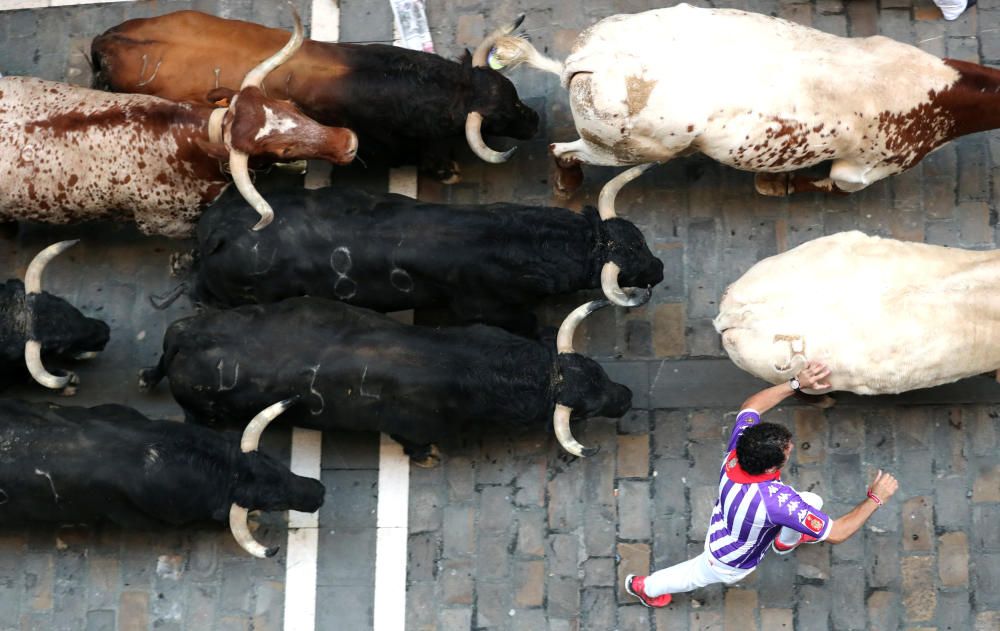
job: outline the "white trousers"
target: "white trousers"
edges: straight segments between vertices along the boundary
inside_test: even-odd
[[[686,592],[715,583],[731,584],[737,582],[753,572],[755,568],[744,569],[731,567],[720,563],[706,548],[705,552],[692,559],[656,572],[647,577],[644,585],[646,594],[653,597],[669,593],[673,594]],[[801,533],[790,528],[784,527],[779,532],[779,536],[784,544],[793,545],[799,541]],[[818,510],[822,507],[823,499],[811,492],[801,492],[799,497]]]

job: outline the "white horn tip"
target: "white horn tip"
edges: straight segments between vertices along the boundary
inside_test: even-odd
[[[274,218],[274,213],[269,209],[265,212],[258,211],[261,217],[259,221],[253,226],[252,231],[258,231],[266,227],[271,224]]]
[[[618,289],[618,291],[606,291],[605,294],[609,301],[619,306],[626,307],[637,307],[645,304],[650,300],[652,293],[651,288],[628,288],[626,289]]]

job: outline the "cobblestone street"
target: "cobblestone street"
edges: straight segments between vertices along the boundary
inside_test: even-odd
[[[621,588],[626,573],[645,574],[700,553],[717,491],[719,467],[739,403],[766,384],[737,369],[726,357],[712,323],[722,291],[757,261],[820,236],[850,230],[933,244],[995,249],[1000,185],[1000,131],[959,138],[909,170],[850,196],[761,197],[754,192],[753,176],[695,155],[655,168],[621,191],[618,214],[638,224],[665,266],[665,279],[644,308],[601,310],[586,320],[575,337],[577,350],[601,360],[611,378],[633,388],[635,409],[621,420],[592,419],[573,428],[581,443],[602,448],[593,458],[572,459],[548,433],[508,434],[498,427],[441,442],[442,466],[410,469],[406,629],[414,631],[524,630],[528,631],[856,629],[1000,630],[1000,386],[991,375],[897,397],[842,396],[830,410],[785,404],[764,417],[791,428],[796,442],[785,482],[825,497],[824,511],[838,517],[858,503],[877,468],[895,473],[901,489],[855,537],[840,545],[804,546],[786,557],[768,556],[757,571],[735,586],[699,589],[656,612],[642,607]],[[206,527],[181,531],[126,533],[113,529],[51,528],[0,532],[0,629],[128,630],[281,629],[285,602],[285,550],[267,561],[247,557],[224,528]],[[157,360],[165,325],[192,310],[184,299],[165,311],[153,310],[146,298],[177,283],[167,275],[168,255],[188,249],[191,243],[143,237],[132,227],[49,228],[25,225],[15,237],[0,235],[0,279],[21,275],[34,252],[59,238],[85,238],[46,274],[46,287],[112,325],[112,342],[101,358],[79,372],[83,386],[72,404],[125,403],[159,418],[182,418],[166,387],[145,395],[135,388],[135,370]],[[316,629],[352,631],[372,628],[379,457],[379,436],[329,433],[323,437],[324,506],[321,511]],[[86,84],[90,70],[81,54],[92,37],[126,19],[188,8],[288,28],[292,20],[282,4],[268,0],[149,0],[110,4],[0,12],[0,72]],[[945,22],[931,0],[735,0],[690,4],[744,9],[779,16],[841,36],[885,35],[940,55],[1000,67],[1000,0],[981,0],[954,22]],[[518,67],[508,73],[524,101],[542,115],[542,131],[502,166],[483,163],[457,144],[463,182],[448,187],[422,178],[420,199],[470,203],[512,201],[583,208],[617,170],[585,167],[585,186],[569,201],[553,198],[549,142],[576,139],[567,97],[556,76]],[[455,59],[497,25],[524,11],[524,28],[540,51],[562,60],[581,30],[607,16],[673,4],[632,0],[557,0],[543,4],[514,0],[427,0],[427,15],[438,54]],[[392,14],[386,0],[341,0],[341,41],[392,41]],[[334,183],[386,190],[387,173],[355,167],[334,172]],[[598,295],[592,291],[550,300],[538,310],[545,322],[556,327],[570,309]],[[285,519],[277,514],[262,518],[258,539],[284,545]],[[280,427],[266,434],[264,450],[288,458],[289,433]],[[4,395],[46,399],[40,388],[22,388]],[[276,176],[269,186],[302,186],[298,177]],[[309,29],[311,0],[295,0]]]

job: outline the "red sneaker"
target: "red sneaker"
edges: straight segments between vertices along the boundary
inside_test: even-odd
[[[652,597],[645,593],[645,576],[638,576],[629,574],[625,580],[625,588],[627,592],[637,598],[645,606],[651,608],[656,608],[665,607],[671,602],[672,598],[670,594],[664,594],[660,596]]]
[[[818,540],[811,535],[800,534],[800,538],[795,544],[789,545],[782,543],[778,537],[773,540],[772,547],[775,552],[780,555],[788,554],[790,552],[800,545],[808,543],[814,543]]]

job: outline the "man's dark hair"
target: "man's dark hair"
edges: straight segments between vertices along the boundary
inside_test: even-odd
[[[785,459],[784,450],[790,442],[792,437],[791,432],[783,426],[773,423],[763,422],[745,429],[737,442],[736,449],[737,458],[742,469],[750,475],[759,475],[769,468],[783,466]]]

